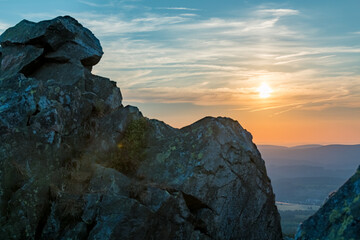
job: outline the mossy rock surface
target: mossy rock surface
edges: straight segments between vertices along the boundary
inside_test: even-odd
[[[113,152],[110,160],[109,166],[125,174],[131,174],[135,173],[139,166],[146,156],[146,149],[148,145],[149,125],[148,120],[142,116],[141,118],[132,120],[127,126],[123,134],[123,138],[119,142]]]
[[[360,233],[360,165],[355,174],[334,194],[326,202],[316,213],[300,225],[295,238],[299,240],[321,239],[338,240],[359,239]]]

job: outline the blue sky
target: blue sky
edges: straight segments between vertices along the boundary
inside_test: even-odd
[[[258,143],[294,144],[307,143],[360,143],[360,124],[355,120],[360,118],[360,16],[360,1],[307,1],[269,1],[161,0],[97,1],[93,0],[63,1],[20,1],[0,0],[0,32],[24,19],[35,21],[50,19],[60,15],[71,15],[88,28],[100,39],[105,53],[102,60],[94,69],[94,73],[108,77],[117,82],[124,96],[124,103],[138,106],[146,116],[162,119],[174,126],[179,127],[189,124],[204,116],[228,116],[236,119],[253,133]],[[257,89],[265,81],[273,90],[272,96],[265,100],[258,97]],[[311,132],[311,136],[299,133],[299,129]]]

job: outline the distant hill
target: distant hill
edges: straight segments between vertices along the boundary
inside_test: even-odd
[[[292,147],[288,147],[272,145],[259,145],[258,148],[262,155],[267,167],[268,174],[272,182],[277,201],[293,202],[310,204],[321,204],[329,193],[340,187],[354,172],[360,162],[360,145],[304,145]]]
[[[307,149],[321,147],[324,145],[316,144],[311,144],[309,145],[302,145],[291,147],[289,148],[294,149]]]
[[[324,146],[320,145],[306,145],[293,147],[289,147],[266,145],[259,145],[258,148],[262,155],[267,165],[278,165],[282,166],[287,165],[305,165],[316,166],[331,169],[351,169],[352,172],[357,167],[360,162],[360,145],[328,145]]]

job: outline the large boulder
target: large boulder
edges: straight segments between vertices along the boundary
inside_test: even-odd
[[[15,26],[8,29],[0,36],[0,42],[3,47],[11,46],[32,45],[45,49],[44,57],[54,61],[66,62],[72,60],[80,60],[84,66],[88,66],[91,67],[99,62],[103,53],[99,40],[92,34],[90,30],[86,29],[73,18],[67,16],[63,17],[58,17],[52,20],[44,21],[36,23],[25,20],[22,21]],[[22,52],[20,48],[18,52]]]
[[[185,216],[181,216],[182,221],[191,223],[202,235],[215,239],[281,239],[281,229],[279,223],[279,216],[276,209],[270,181],[266,173],[265,165],[256,147],[253,143],[251,134],[241,127],[238,122],[228,118],[217,118],[207,117],[187,127],[180,129],[173,129],[160,121],[152,120],[151,125],[150,143],[147,152],[148,156],[139,167],[137,174],[148,182],[152,182],[164,187],[172,194],[181,194],[184,200],[188,210]],[[183,235],[183,239],[189,239],[190,236]]]
[[[356,172],[339,190],[332,194],[322,207],[312,216],[301,224],[296,234],[295,239],[300,240],[323,239],[333,240],[344,239],[359,239],[360,235],[360,165]]]
[[[275,203],[270,181],[267,175],[264,162],[252,140],[252,136],[235,121],[227,118],[205,118],[185,128],[175,129],[162,122],[145,118],[136,107],[123,106],[121,93],[114,81],[91,74],[91,67],[100,60],[102,53],[100,43],[89,30],[83,27],[73,18],[67,16],[37,23],[24,20],[0,35],[0,104],[0,239],[282,239],[280,219]]]

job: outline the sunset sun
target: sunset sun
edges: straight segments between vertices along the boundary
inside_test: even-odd
[[[271,94],[273,91],[270,86],[266,83],[265,82],[263,83],[257,88],[257,92],[259,93],[259,97],[262,98],[267,98],[271,96]]]

